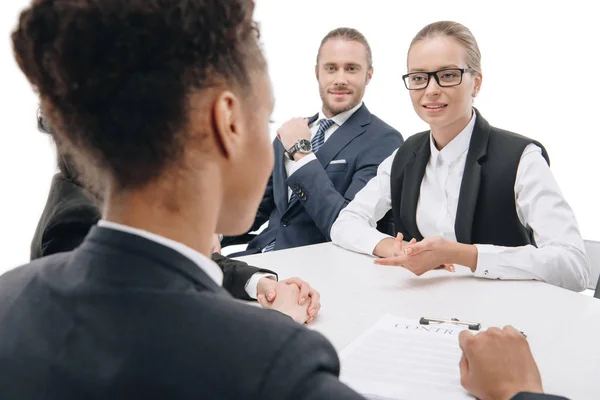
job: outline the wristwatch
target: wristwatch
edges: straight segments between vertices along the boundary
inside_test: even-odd
[[[298,152],[305,154],[312,152],[312,145],[310,141],[306,139],[300,139],[290,148],[286,150],[286,153],[289,159],[293,161],[294,159],[294,155]]]

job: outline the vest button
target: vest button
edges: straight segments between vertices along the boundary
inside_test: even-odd
[[[287,227],[289,225],[289,221],[287,219],[283,219],[282,221],[281,219],[281,224],[283,227]]]

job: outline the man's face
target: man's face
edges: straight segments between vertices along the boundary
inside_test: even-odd
[[[363,44],[355,41],[349,41],[338,37],[325,42],[320,51],[316,68],[316,75],[318,80],[320,96],[323,103],[323,113],[330,118],[342,112],[352,109],[362,101],[366,86],[372,77],[373,69],[369,68],[367,50]]]

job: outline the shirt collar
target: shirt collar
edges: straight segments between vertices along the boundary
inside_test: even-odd
[[[336,115],[331,118],[327,118],[324,114],[322,110],[320,111],[317,120],[316,119],[315,124],[324,119],[330,119],[338,126],[343,125],[363,104],[362,100],[361,102],[351,109],[340,113]]]
[[[219,266],[202,254],[183,244],[153,233],[114,222],[101,219],[98,223],[98,226],[123,232],[142,237],[148,240],[153,241],[178,252],[192,261],[200,268],[214,281],[220,286],[222,286],[223,280],[223,273]]]
[[[464,152],[468,150],[473,131],[477,113],[473,112],[472,118],[464,129],[441,150],[438,150],[434,143],[434,139],[430,132],[431,161],[435,166],[439,157],[445,164],[451,164],[459,158]]]

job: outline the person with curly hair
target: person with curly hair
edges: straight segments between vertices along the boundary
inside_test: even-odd
[[[299,304],[299,286],[277,282],[275,299],[271,304],[259,293],[259,302],[282,313],[237,303],[222,287],[223,271],[210,259],[214,232],[237,235],[250,227],[274,162],[267,124],[275,101],[252,17],[254,5],[250,0],[103,0],[35,1],[22,12],[12,40],[16,62],[39,95],[42,112],[52,130],[58,149],[95,188],[102,188],[102,218],[77,249],[40,258],[0,276],[0,395],[3,399],[150,398],[241,398],[282,399],[307,395],[323,399],[331,389],[349,398],[357,395],[336,380],[340,365],[334,349],[322,336],[294,322],[308,319],[309,301]]]
[[[30,256],[31,260],[62,252],[74,250],[82,243],[92,226],[96,225],[102,216],[102,188],[92,186],[94,179],[81,176],[71,159],[57,150],[57,163],[58,171],[53,177],[45,206],[32,238]],[[269,270],[251,266],[244,262],[226,257],[221,254],[218,236],[215,233],[211,259],[223,270],[223,279],[222,286],[235,298],[249,301],[257,299],[258,295],[262,293],[261,301],[268,307],[274,300],[277,294],[277,274]],[[310,302],[308,316],[300,314],[298,322],[311,323],[320,311],[320,294],[306,282],[298,278],[289,278],[282,281],[284,283],[297,285],[300,289],[298,301],[301,305],[306,301]],[[52,136],[52,130],[42,114],[38,112],[38,130]]]

